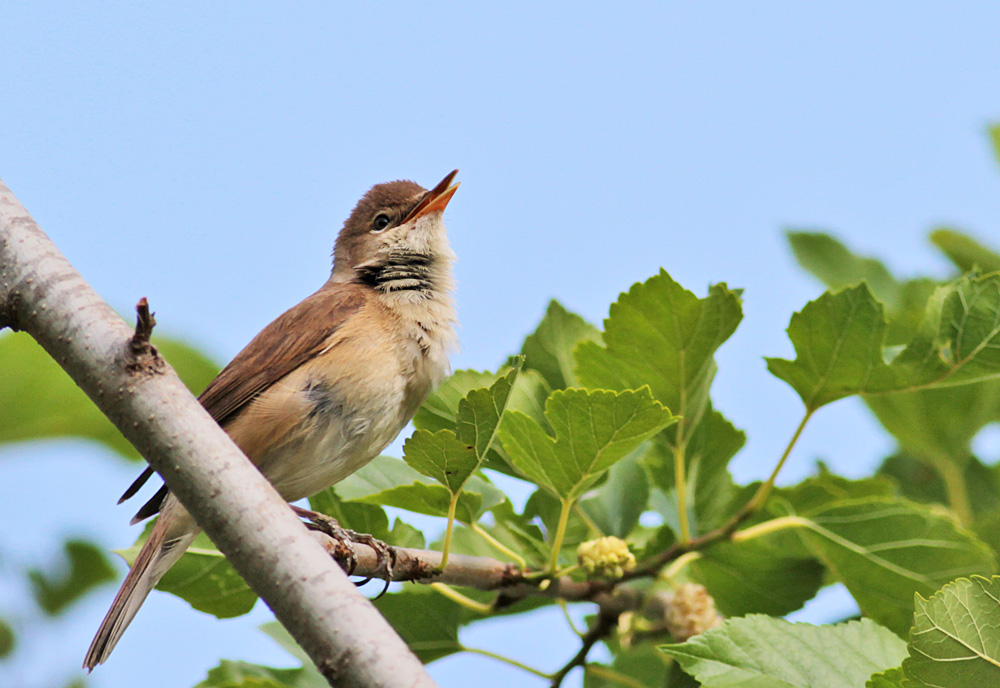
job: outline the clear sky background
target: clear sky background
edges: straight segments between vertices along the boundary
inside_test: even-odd
[[[741,481],[765,476],[800,418],[801,404],[791,390],[767,373],[761,356],[792,354],[784,330],[792,313],[821,291],[793,262],[782,235],[784,227],[828,228],[859,251],[881,255],[899,274],[947,274],[947,267],[925,240],[929,227],[948,222],[1000,247],[1000,174],[986,135],[987,124],[1000,118],[1000,8],[994,3],[588,3],[171,3],[4,3],[0,10],[0,175],[94,288],[123,313],[148,296],[163,332],[184,336],[223,363],[274,317],[316,289],[328,276],[332,240],[357,199],[374,183],[406,177],[429,187],[456,166],[463,184],[445,216],[456,253],[462,348],[454,367],[494,368],[518,348],[553,296],[598,324],[619,292],[663,268],[701,296],[714,281],[745,288],[745,321],[720,352],[714,402],[750,439],[732,467]],[[0,539],[8,567],[48,563],[63,535],[82,533],[110,549],[132,544],[131,509],[113,505],[136,471],[89,444],[53,442],[0,450]],[[90,679],[95,688],[192,686],[222,657],[288,665],[290,658],[256,630],[267,610],[221,624],[167,595],[153,594],[107,665]],[[0,667],[0,686],[61,686],[74,672],[115,591],[110,585],[29,638],[17,663]],[[791,460],[783,481],[799,480],[820,456],[851,476],[869,472],[893,446],[860,404],[848,399],[816,415]],[[556,613],[480,626],[462,639],[552,671],[577,649]],[[442,686],[534,686],[534,679],[481,657],[452,657],[431,666]],[[851,607],[835,591],[799,618],[836,619]],[[0,612],[24,608],[23,591],[0,586]]]

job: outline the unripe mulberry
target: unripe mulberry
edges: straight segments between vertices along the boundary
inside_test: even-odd
[[[587,573],[589,577],[612,579],[620,578],[628,571],[635,567],[636,561],[634,555],[630,552],[627,544],[619,538],[609,536],[581,543],[577,550],[577,558],[580,565]]]

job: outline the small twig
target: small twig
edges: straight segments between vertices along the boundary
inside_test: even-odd
[[[162,373],[165,368],[165,362],[151,343],[150,338],[156,323],[154,315],[149,309],[147,298],[142,297],[136,305],[137,320],[134,332],[128,343],[126,368],[133,373],[145,372],[151,374]]]
[[[552,688],[559,688],[568,673],[578,666],[584,666],[588,655],[595,644],[603,639],[616,627],[618,614],[609,614],[599,613],[594,624],[582,638],[582,645],[578,653],[566,663],[563,667],[553,674],[551,684]]]
[[[147,351],[150,346],[150,339],[153,329],[156,325],[155,314],[150,311],[146,297],[142,297],[136,305],[137,321],[134,334],[130,341],[130,347],[133,353],[137,356],[141,355]]]

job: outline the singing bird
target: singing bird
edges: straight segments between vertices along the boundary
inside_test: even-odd
[[[357,204],[336,239],[331,277],[319,290],[283,314],[258,334],[207,387],[198,400],[288,502],[313,495],[345,478],[376,456],[399,434],[431,391],[449,372],[448,356],[457,343],[451,264],[454,258],[443,223],[443,212],[459,185],[452,185],[457,169],[429,191],[408,180],[375,185]],[[201,528],[165,485],[136,515],[132,523],[160,514],[88,650],[83,666],[89,670],[106,660],[153,587],[190,545]],[[154,471],[148,467],[122,497],[122,502],[136,493]]]

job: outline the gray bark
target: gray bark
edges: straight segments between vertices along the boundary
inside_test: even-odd
[[[0,180],[0,325],[28,332],[54,358],[160,474],[252,589],[263,598],[332,685],[356,687],[429,687],[434,685],[420,662],[301,523],[278,494],[206,412],[154,349],[130,346],[133,333],[126,323],[101,299],[58,250]]]

